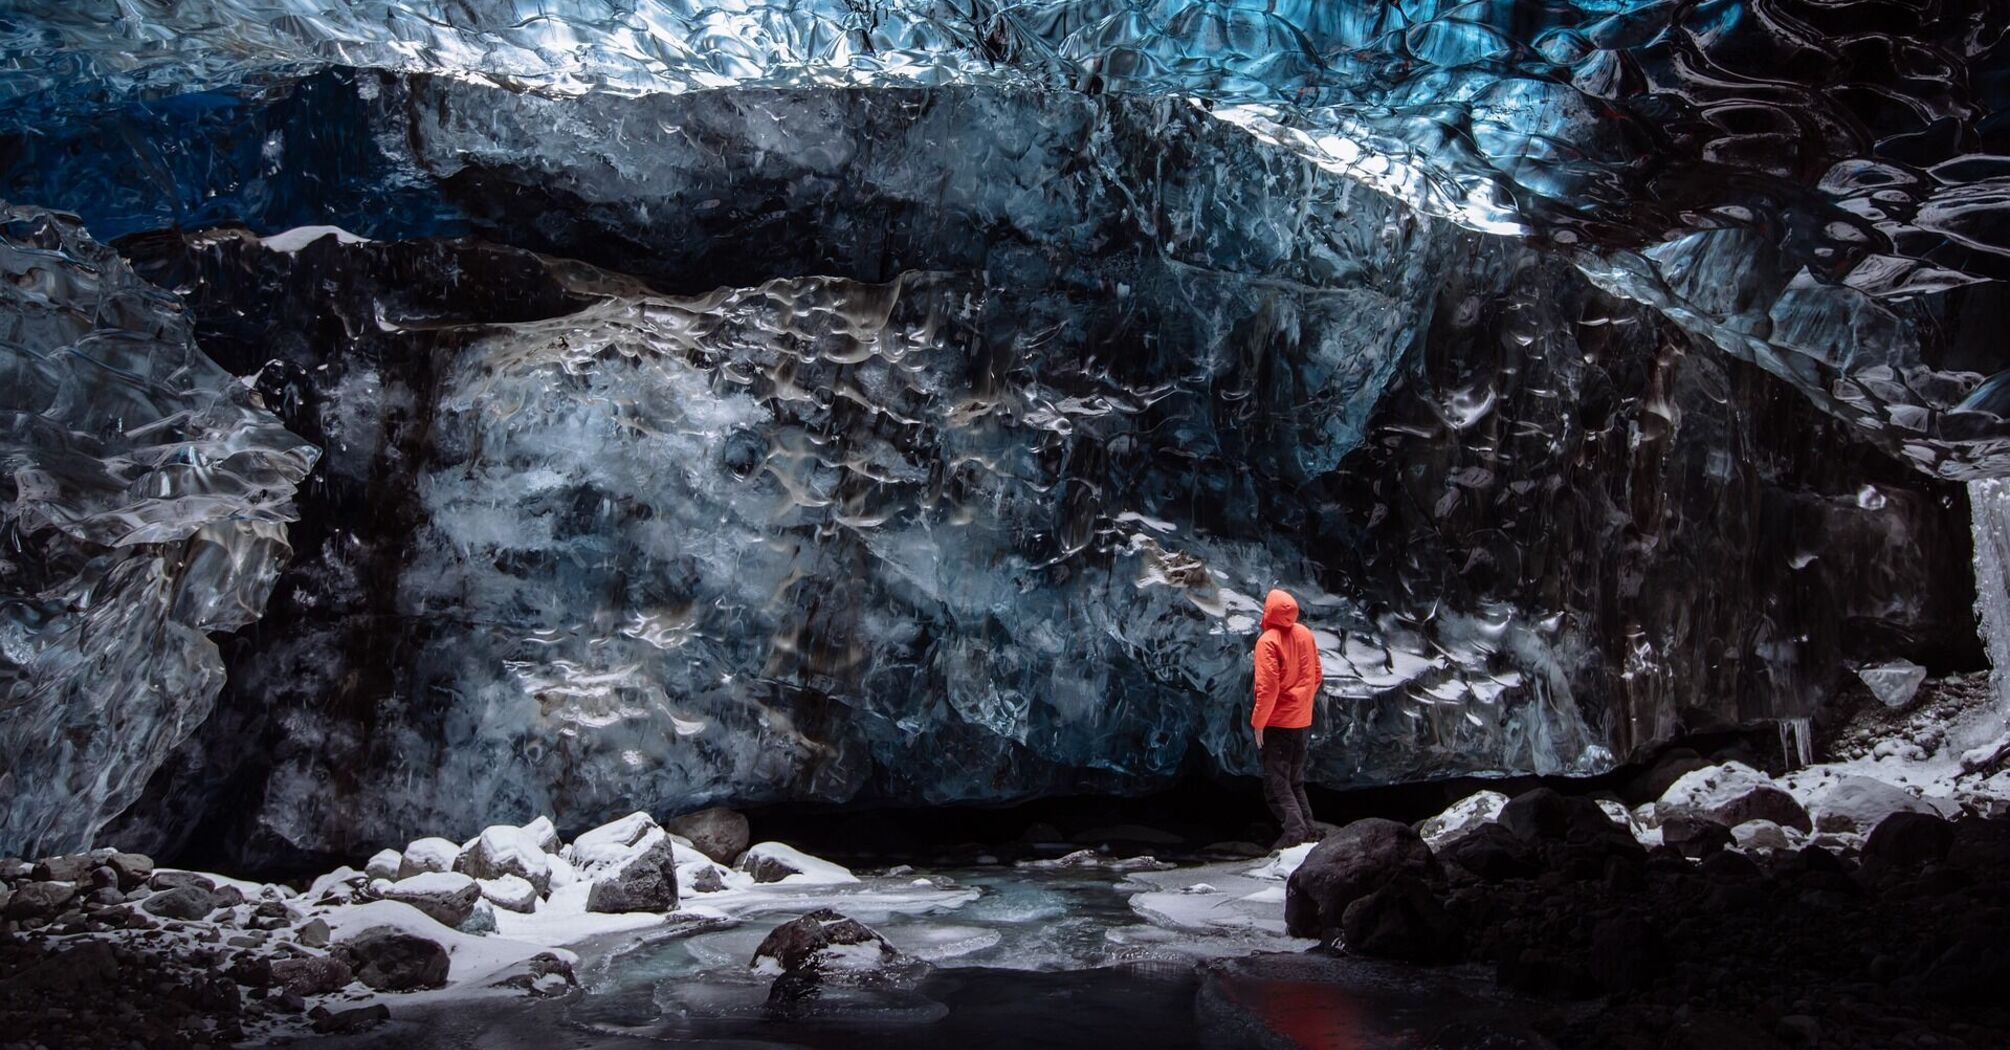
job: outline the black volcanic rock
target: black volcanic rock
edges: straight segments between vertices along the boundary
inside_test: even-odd
[[[1351,904],[1402,876],[1428,880],[1440,874],[1437,861],[1416,831],[1403,823],[1379,818],[1367,818],[1353,822],[1322,840],[1287,879],[1285,912],[1287,929],[1296,937],[1331,937],[1342,930],[1344,915]]]

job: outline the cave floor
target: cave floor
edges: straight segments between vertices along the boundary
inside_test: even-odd
[[[446,999],[394,1010],[392,1022],[364,1035],[311,1040],[315,1048],[602,1048],[689,1045],[718,1047],[1067,1048],[1155,1047],[1466,1048],[1541,1045],[1526,1029],[1531,1010],[1493,992],[1490,975],[1306,954],[1307,942],[1284,937],[1265,883],[1243,863],[1147,872],[981,868],[869,879],[861,886],[773,896],[727,920],[663,934],[626,935],[581,945],[580,990],[560,1000]],[[785,1013],[768,1007],[770,978],[748,969],[756,948],[772,927],[815,906],[830,906],[871,925],[902,951],[931,965],[918,979],[825,989],[820,996]]]

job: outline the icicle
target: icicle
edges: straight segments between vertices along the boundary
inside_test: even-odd
[[[1999,708],[2010,709],[2010,482],[1994,479],[1968,482],[1971,507],[1978,631],[1992,666],[1991,683]]]
[[[1802,768],[1813,763],[1811,721],[1808,717],[1780,719],[1777,724],[1784,762],[1791,769]]]

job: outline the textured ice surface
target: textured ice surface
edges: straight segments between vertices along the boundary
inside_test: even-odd
[[[1982,383],[2005,363],[1961,334],[1974,320],[2000,311],[2000,291],[1978,285],[2010,273],[2003,223],[2002,68],[2009,11],[1987,0],[1957,0],[1889,19],[1830,2],[1676,4],[1647,0],[1386,4],[1084,0],[950,4],[921,0],[683,3],[524,2],[208,0],[134,14],[119,4],[32,0],[10,14],[0,125],[44,135],[66,121],[128,120],[130,109],[158,107],[184,125],[285,90],[298,76],[337,66],[495,83],[552,99],[816,85],[880,88],[1021,87],[1197,102],[1221,120],[1472,229],[1526,234],[1567,254],[1613,292],[1650,304],[1705,341],[1764,368],[1922,469],[1957,478],[2003,472],[2005,383]],[[275,127],[229,165],[260,181],[291,159],[288,127]],[[149,179],[187,159],[138,147]],[[130,138],[100,160],[116,165]],[[384,170],[402,192],[407,172]]]
[[[2010,480],[1995,479],[1968,483],[1972,518],[1977,629],[1985,645],[1992,670],[1991,681],[1999,706],[2010,715]]]
[[[271,615],[228,644],[226,699],[126,823],[135,844],[162,849],[197,831],[251,858],[340,850],[553,812],[571,829],[636,809],[790,800],[994,801],[1062,791],[1147,790],[1190,768],[1252,769],[1239,717],[1255,595],[1276,584],[1299,591],[1334,676],[1314,744],[1314,778],[1335,786],[1469,772],[1592,772],[1686,728],[1811,715],[1851,662],[1944,659],[1950,623],[1967,632],[1966,546],[1944,478],[2003,472],[2005,358],[1984,333],[2001,310],[2000,8],[1954,2],[1888,33],[1840,5],[1786,1],[1790,19],[1742,5],[1167,3],[306,4],[235,0],[146,9],[40,0],[10,9],[0,63],[0,195],[73,209],[194,310],[203,347],[326,454]],[[74,493],[39,512],[96,514]]]
[[[1592,772],[1705,712],[1724,721],[1803,713],[1842,673],[1837,654],[1878,657],[1967,622],[1967,597],[1915,586],[1962,548],[1931,488],[1714,354],[1688,352],[1657,322],[1516,245],[1414,217],[1331,176],[1309,179],[1299,201],[1222,193],[1239,228],[1266,229],[1285,205],[1329,214],[1323,234],[1275,251],[1196,236],[1172,259],[1003,208],[1034,248],[999,242],[987,273],[909,271],[884,282],[810,277],[676,297],[592,268],[483,244],[314,242],[288,253],[230,231],[133,242],[144,271],[188,291],[216,351],[246,366],[293,426],[329,448],[316,510],[293,534],[302,553],[259,635],[234,652],[230,703],[136,821],[160,830],[188,811],[216,811],[250,851],[353,850],[430,827],[478,828],[548,809],[572,827],[635,809],[788,799],[986,801],[1073,790],[1144,790],[1194,760],[1247,772],[1247,650],[1264,588],[1282,582],[1311,609],[1332,678],[1315,745],[1314,777],[1336,786],[1459,772]],[[1117,157],[1076,168],[1050,192],[1117,193],[1107,170],[1161,139],[1101,147],[1112,126],[1091,121],[1077,133]],[[1823,436],[1813,444],[1729,457],[1787,419]],[[225,813],[206,800],[229,779],[262,785],[261,803]],[[1748,567],[1749,588],[1697,595],[1729,557]],[[1170,145],[1199,156],[1231,147],[1174,133]],[[1753,504],[1795,527],[1753,530]],[[274,318],[326,317],[305,334]],[[1725,632],[1759,639],[1726,654]]]
[[[196,350],[179,300],[137,278],[122,260],[61,215],[0,203],[0,536],[0,820],[0,850],[32,856],[88,847],[103,824],[127,806],[161,762],[206,716],[223,678],[223,665],[206,632],[241,627],[256,619],[289,552],[282,523],[294,516],[293,489],[314,463],[315,451],[256,404],[238,381]]]

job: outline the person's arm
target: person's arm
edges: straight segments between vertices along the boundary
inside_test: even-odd
[[[1265,632],[1259,639],[1255,648],[1254,659],[1255,698],[1251,721],[1258,746],[1262,745],[1263,730],[1278,698],[1282,682],[1282,648],[1271,632]]]
[[[1304,698],[1313,706],[1316,714],[1316,707],[1323,685],[1323,669],[1314,638],[1308,630],[1304,651],[1307,657],[1306,675],[1302,685]]]

